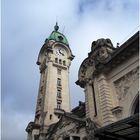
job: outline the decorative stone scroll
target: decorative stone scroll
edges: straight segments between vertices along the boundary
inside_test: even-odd
[[[128,92],[128,91],[136,79],[138,78],[139,74],[139,68],[138,67],[134,69],[122,77],[116,81],[114,83],[116,91],[118,98],[119,101],[124,99],[126,95]]]
[[[93,63],[93,61],[89,59],[90,60],[86,59],[88,60],[85,60],[81,68],[80,73],[80,79],[81,81],[88,77],[89,77],[89,74],[93,71],[89,71],[89,69],[92,70],[93,68],[92,69]]]

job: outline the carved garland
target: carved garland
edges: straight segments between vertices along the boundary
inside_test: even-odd
[[[128,91],[134,82],[138,77],[139,73],[139,68],[138,67],[134,69],[122,77],[116,81],[114,83],[116,91],[118,98],[119,101],[124,99],[126,95],[128,92]]]

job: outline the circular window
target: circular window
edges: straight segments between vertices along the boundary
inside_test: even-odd
[[[63,39],[63,37],[62,36],[58,36],[58,38],[61,42]]]

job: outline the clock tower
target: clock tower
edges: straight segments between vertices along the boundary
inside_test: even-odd
[[[66,38],[63,34],[58,31],[59,27],[58,28],[57,22],[54,28],[54,30],[46,40],[40,51],[38,56],[37,65],[39,65],[40,73],[40,79],[39,90],[37,100],[36,110],[35,114],[35,118],[34,122],[30,122],[26,130],[28,133],[28,140],[36,140],[34,139],[42,140],[46,133],[49,126],[58,121],[60,116],[58,115],[62,112],[65,111],[69,112],[70,110],[70,104],[69,83],[69,70],[72,59],[73,60],[74,56],[71,51],[69,44]]]

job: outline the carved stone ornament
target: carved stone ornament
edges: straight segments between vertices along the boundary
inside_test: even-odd
[[[74,127],[66,131],[66,129],[60,136],[63,138],[65,138],[69,136],[73,133],[76,133],[77,131],[77,127],[75,125]],[[64,129],[64,128],[63,127],[63,129]]]
[[[96,59],[96,61],[99,61],[101,63],[107,62],[105,61],[110,58],[112,53],[113,52],[115,48],[114,48],[112,43],[110,39],[105,39],[101,38],[103,39],[98,39],[97,41],[93,41],[91,49],[92,53],[93,51],[94,56]]]
[[[77,122],[69,121],[66,119],[67,120],[63,119],[61,123],[56,130],[55,134],[57,135],[55,135],[56,139],[61,138],[63,139],[69,136],[73,133],[78,133],[80,129],[80,124]]]
[[[53,46],[54,42],[55,41],[49,40],[47,42],[47,46],[49,47]]]
[[[138,67],[134,69],[122,77],[116,81],[114,83],[116,91],[118,98],[118,100],[123,100],[128,92],[128,91],[134,82],[138,77],[139,73],[139,68]]]
[[[67,131],[64,133],[63,132],[62,138],[64,139],[68,137],[69,137],[69,135]]]
[[[89,118],[87,118],[86,123],[86,130],[88,135],[87,136],[88,140],[96,140],[97,139],[94,134],[95,134],[95,130],[100,126]]]
[[[71,124],[71,122],[69,121],[65,121],[67,122],[63,121],[61,125],[60,124],[59,129],[61,129]]]
[[[46,63],[46,59],[44,57],[44,59],[40,66],[40,73],[41,73],[47,68]]]
[[[92,75],[95,69],[94,62],[95,61],[90,58],[89,58],[85,60],[81,66],[79,73],[79,81],[84,81],[85,83],[87,79],[92,78]]]
[[[107,49],[108,48],[102,47],[99,49],[98,56],[98,60],[102,61],[109,57],[109,55]]]
[[[85,87],[82,85],[85,85],[86,81],[87,78],[91,78],[93,74],[96,69],[96,66],[94,66],[98,63],[106,63],[109,59],[110,61],[111,55],[114,52],[115,48],[114,48],[112,43],[110,39],[98,39],[97,41],[93,41],[91,49],[91,51],[88,55],[88,58],[85,59],[81,65],[79,72],[79,82],[78,84],[83,86],[81,87]]]
[[[94,71],[94,66],[89,66],[87,69],[85,76],[85,78],[92,78],[92,75]]]

